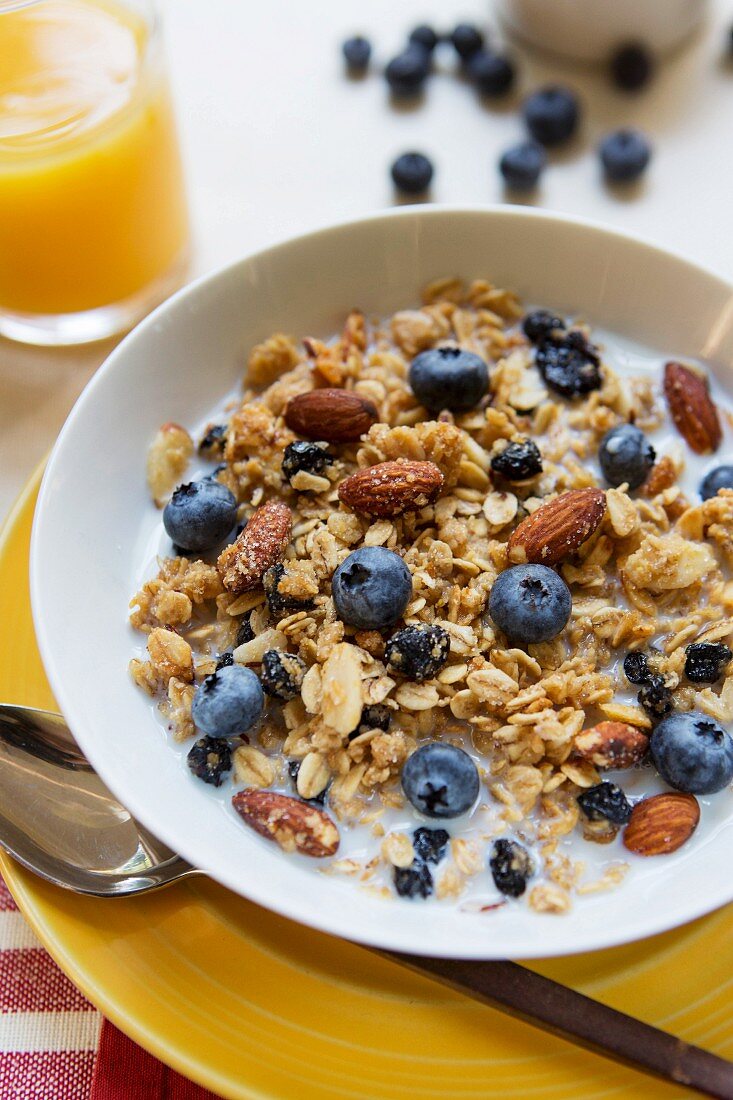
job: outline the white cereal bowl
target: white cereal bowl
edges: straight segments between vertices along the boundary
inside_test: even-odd
[[[248,348],[275,331],[320,335],[332,333],[352,306],[382,315],[417,302],[420,285],[440,275],[481,276],[518,291],[525,300],[580,313],[595,323],[661,350],[715,361],[720,379],[733,369],[733,288],[718,277],[648,244],[585,222],[518,208],[482,209],[423,207],[381,213],[285,242],[192,283],[160,307],[121,343],[85,389],[61,433],[48,464],[37,507],[31,551],[31,579],[34,620],[45,668],[60,706],[82,748],[109,787],[140,821],[189,861],[232,890],[297,921],[346,938],[386,948],[431,955],[475,958],[550,956],[605,947],[666,930],[733,900],[733,820],[714,812],[712,828],[703,798],[703,823],[689,843],[673,856],[636,861],[630,879],[613,892],[585,897],[565,916],[541,915],[513,904],[488,915],[455,911],[449,904],[380,900],[338,876],[314,875],[303,857],[290,857],[246,828],[182,767],[146,698],[131,682],[126,668],[137,638],[127,624],[127,604],[141,577],[141,562],[155,541],[161,518],[149,501],[145,483],[145,451],[159,424],[171,420],[194,426],[239,379]]]

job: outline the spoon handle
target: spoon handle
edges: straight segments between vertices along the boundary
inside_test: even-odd
[[[526,1022],[606,1057],[720,1100],[733,1100],[733,1063],[721,1058],[510,961],[476,961],[435,958],[382,951],[383,955],[492,1007],[501,1009]]]

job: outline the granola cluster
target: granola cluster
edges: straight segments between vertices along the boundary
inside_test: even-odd
[[[733,631],[733,490],[690,502],[679,487],[683,448],[659,456],[641,489],[606,488],[604,516],[587,539],[556,565],[573,596],[569,624],[553,641],[512,646],[487,615],[487,599],[498,575],[511,564],[508,541],[520,523],[561,493],[603,485],[595,463],[601,437],[617,424],[630,422],[646,432],[660,427],[666,415],[658,384],[647,378],[622,378],[602,361],[599,387],[570,401],[548,388],[534,361],[533,349],[518,323],[522,311],[516,296],[482,281],[445,279],[426,287],[422,308],[397,312],[387,323],[369,323],[360,312],[350,313],[340,337],[329,343],[276,335],[251,350],[242,399],[219,425],[206,428],[202,455],[222,464],[215,476],[235,495],[242,525],[266,502],[284,502],[292,514],[292,530],[278,542],[277,561],[244,590],[230,582],[232,546],[219,558],[168,557],[132,600],[131,624],[147,636],[147,655],[130,662],[134,681],[155,697],[176,741],[197,736],[190,710],[196,686],[214,671],[222,653],[260,673],[264,656],[274,650],[286,656],[273,673],[295,681],[293,697],[271,698],[255,737],[233,749],[234,781],[251,790],[286,791],[306,801],[326,797],[327,812],[343,826],[366,822],[382,843],[371,861],[334,860],[327,866],[371,881],[380,862],[408,873],[414,860],[413,841],[405,832],[386,832],[381,817],[406,803],[399,779],[405,760],[423,743],[440,738],[468,748],[480,765],[486,826],[468,839],[452,835],[436,891],[438,897],[460,897],[472,875],[485,874],[491,841],[504,834],[518,836],[533,849],[536,877],[526,896],[537,911],[566,912],[572,897],[620,882],[627,865],[613,864],[598,882],[582,882],[583,868],[563,852],[562,839],[580,827],[589,839],[611,839],[616,829],[584,819],[576,798],[604,780],[598,765],[583,748],[583,732],[599,723],[619,723],[648,735],[653,719],[631,696],[620,662],[629,651],[653,649],[654,669],[682,711],[694,708],[725,724],[733,721],[733,675],[705,687],[684,680],[685,648],[693,642],[724,642]],[[330,590],[334,572],[353,550],[379,546],[398,552],[412,576],[412,595],[397,629],[412,625],[439,626],[448,638],[448,658],[434,675],[409,680],[384,653],[392,631],[353,629],[338,618]],[[300,438],[285,424],[284,411],[293,397],[326,388],[346,389],[376,411],[376,420],[357,441],[334,443],[310,473],[293,457],[283,471],[284,449]],[[410,362],[419,352],[446,344],[474,352],[490,366],[489,395],[469,412],[429,414],[407,384]],[[339,484],[360,469],[402,460],[433,463],[444,477],[439,496],[403,514],[382,518],[352,509],[339,496]],[[152,445],[149,473],[153,498],[160,504],[180,480],[192,447],[178,426],[165,425]],[[541,472],[511,484],[491,464],[510,444],[531,440],[541,451]]]

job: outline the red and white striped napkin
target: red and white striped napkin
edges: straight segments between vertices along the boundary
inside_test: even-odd
[[[141,1049],[101,1016],[54,963],[19,912],[2,878],[0,878],[0,1100],[217,1100],[214,1094],[188,1081]]]

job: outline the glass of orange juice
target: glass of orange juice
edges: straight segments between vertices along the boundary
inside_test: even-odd
[[[0,0],[0,335],[25,342],[49,345],[83,343],[126,330],[181,282],[187,262],[189,229],[181,164],[168,86],[162,59],[159,26],[152,0]]]

